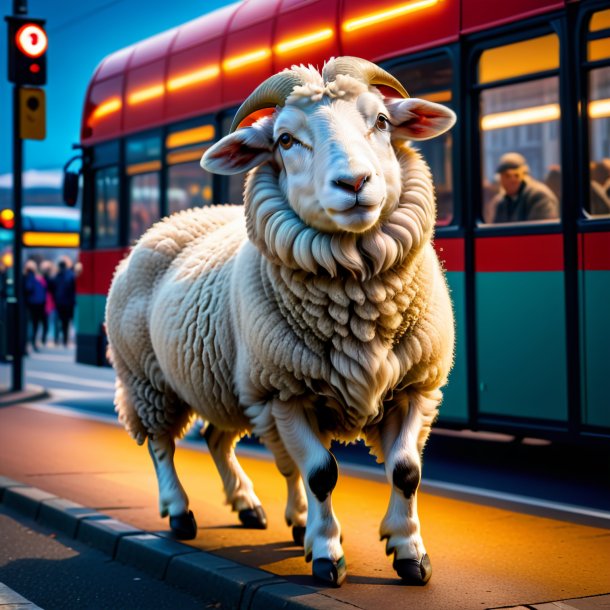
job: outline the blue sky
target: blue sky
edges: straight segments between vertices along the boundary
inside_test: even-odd
[[[47,55],[47,139],[41,142],[25,141],[25,169],[45,171],[61,168],[73,153],[71,146],[79,141],[80,120],[87,84],[99,62],[110,53],[140,40],[198,17],[230,2],[226,0],[197,1],[193,0],[91,0],[87,3],[80,0],[28,0],[28,16],[45,19],[49,43]],[[3,18],[0,27],[0,175],[12,172],[12,85],[7,82],[6,25]],[[0,0],[2,16],[12,13],[12,0]]]

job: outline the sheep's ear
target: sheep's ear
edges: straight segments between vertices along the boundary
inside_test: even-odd
[[[224,137],[205,152],[201,160],[201,167],[210,172],[225,175],[232,175],[247,171],[271,159],[272,155],[272,144],[265,130],[255,125],[242,128]]]
[[[391,139],[402,140],[426,140],[442,134],[452,127],[456,121],[456,114],[446,106],[416,98],[399,99],[385,102],[390,115],[390,121],[394,127]]]

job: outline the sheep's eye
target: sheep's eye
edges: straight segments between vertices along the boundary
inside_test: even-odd
[[[295,142],[295,140],[291,134],[287,133],[282,133],[279,137],[278,141],[281,147],[286,150],[292,147]]]
[[[375,123],[376,128],[380,130],[381,131],[385,131],[389,130],[390,125],[389,120],[385,115],[381,114],[379,114],[376,120],[376,125]]]

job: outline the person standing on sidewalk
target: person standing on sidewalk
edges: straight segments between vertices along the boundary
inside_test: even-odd
[[[64,346],[67,346],[69,341],[70,325],[74,314],[75,300],[75,276],[71,266],[71,261],[66,257],[59,260],[58,267],[59,270],[53,281],[55,305],[60,323],[60,330]]]
[[[24,299],[31,327],[31,342],[33,350],[38,351],[37,337],[38,333],[38,329],[41,324],[44,326],[46,298],[47,294],[46,284],[43,278],[38,274],[38,266],[34,260],[28,260],[25,265],[23,278],[24,286]]]

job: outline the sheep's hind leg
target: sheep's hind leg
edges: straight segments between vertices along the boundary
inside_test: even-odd
[[[386,475],[392,487],[389,506],[380,528],[381,540],[386,539],[386,554],[394,554],[393,567],[406,584],[423,585],[431,578],[432,569],[420,532],[420,525],[417,509],[417,492],[421,478],[421,453],[437,411],[438,400],[429,398],[419,394],[412,394],[390,411],[381,423],[380,434],[385,463]]]
[[[173,439],[167,434],[153,438],[149,436],[148,447],[156,472],[159,488],[159,501],[160,513],[163,518],[169,515],[170,527],[174,536],[179,539],[187,540],[195,538],[197,533],[197,525],[193,513],[188,508],[189,502],[188,497],[178,478],[174,462],[175,444]]]
[[[332,586],[340,586],[346,577],[346,565],[341,542],[340,526],[332,509],[331,495],[338,478],[337,462],[308,420],[301,404],[287,403],[276,400],[272,406],[272,411],[281,440],[300,470],[306,483],[308,510],[304,544],[304,551],[307,562],[313,559],[312,572],[314,577]]]
[[[285,519],[288,526],[292,528],[292,535],[294,543],[298,546],[303,546],[306,531],[307,503],[304,486],[298,467],[287,451],[280,437],[269,405],[254,404],[246,409],[246,413],[250,419],[253,426],[253,432],[274,455],[277,468],[285,478],[287,486],[287,501],[285,511]]]
[[[222,431],[209,423],[204,434],[209,449],[222,480],[227,499],[227,503],[231,505],[233,510],[238,512],[239,519],[246,528],[261,529],[267,529],[267,517],[259,499],[254,492],[253,486],[251,481],[242,468],[238,461],[234,451],[237,435],[234,431]]]

